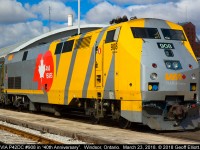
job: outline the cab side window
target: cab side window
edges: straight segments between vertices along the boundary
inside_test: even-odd
[[[108,31],[107,34],[105,43],[115,42],[119,40],[118,39],[120,31],[120,27],[117,28],[113,30]]]
[[[107,34],[105,43],[107,43],[114,42],[114,38],[115,30],[110,30],[112,31],[108,31]]]
[[[74,40],[68,40],[70,41],[66,41],[64,44],[62,52],[63,53],[72,51],[74,42]]]
[[[63,44],[64,43],[58,43],[56,47],[55,54],[60,54],[62,50]]]

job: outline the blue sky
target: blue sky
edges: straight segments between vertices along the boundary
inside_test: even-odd
[[[78,13],[77,8],[77,0],[0,0],[0,34],[1,32],[0,41],[0,48],[14,44],[23,40],[27,40],[40,35],[44,33],[49,32],[49,29],[53,30],[65,27],[68,25],[67,18],[68,14],[73,14],[73,24],[77,26],[77,17]],[[198,37],[200,37],[200,15],[199,17],[200,11],[199,7],[200,5],[200,0],[134,0],[81,0],[81,24],[109,24],[109,21],[119,16],[127,15],[129,18],[135,16],[139,18],[155,18],[164,19],[175,22],[192,22],[196,27]],[[49,7],[50,9],[50,17],[49,14]],[[50,25],[49,22],[49,17],[50,19]]]

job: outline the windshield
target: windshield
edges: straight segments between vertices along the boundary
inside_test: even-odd
[[[161,29],[164,37],[166,40],[177,40],[186,41],[186,39],[182,31],[182,30],[167,29]]]
[[[148,28],[136,27],[132,27],[131,29],[134,37],[137,38],[145,38],[156,39],[160,39],[160,35],[157,28]]]

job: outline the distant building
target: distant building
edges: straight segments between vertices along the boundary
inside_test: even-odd
[[[182,23],[179,23],[183,28],[186,34],[192,48],[194,52],[196,57],[200,57],[200,42],[197,36],[196,37],[196,32],[195,25],[190,22],[186,22]]]

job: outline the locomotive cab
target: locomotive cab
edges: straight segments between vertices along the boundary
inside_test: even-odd
[[[151,128],[159,130],[191,129],[198,126],[199,112],[198,114],[199,109],[197,105],[198,86],[199,76],[199,69],[197,61],[194,55],[187,39],[181,27],[177,25],[170,22],[157,20],[153,20],[147,19],[145,22],[145,28],[132,28],[134,38],[142,38],[143,40],[141,66],[141,78],[142,82],[141,86],[143,106],[143,123],[148,125]]]

